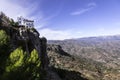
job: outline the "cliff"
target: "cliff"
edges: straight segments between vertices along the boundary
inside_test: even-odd
[[[47,61],[45,60],[47,56],[46,51],[46,46],[47,42],[46,38],[42,37],[42,38],[39,37],[40,35],[35,28],[25,28],[24,26],[20,26],[16,25],[12,26],[11,22],[11,18],[10,20],[7,16],[6,17],[4,13],[1,13],[0,18],[0,24],[1,22],[0,27],[1,30],[5,30],[5,32],[9,35],[10,39],[11,51],[12,51],[16,48],[20,46],[22,46],[24,50],[25,51],[26,51],[28,55],[29,55],[32,50],[35,49],[38,51],[38,56],[39,56],[41,60],[42,67],[44,70],[47,66]],[[43,63],[44,61],[44,65]]]
[[[49,77],[52,77],[53,75],[55,79],[52,78],[51,80],[55,80],[57,76],[55,73],[49,70],[48,65],[49,62],[48,59],[46,50],[47,46],[47,39],[44,37],[40,37],[40,35],[35,28],[25,28],[24,26],[20,26],[12,19],[11,19],[5,15],[5,14],[1,12],[0,15],[0,31],[4,33],[6,35],[2,37],[0,37],[1,42],[7,39],[3,37],[8,36],[9,38],[9,40],[5,41],[8,43],[4,45],[7,46],[9,46],[8,51],[6,51],[7,49],[1,45],[0,50],[1,50],[0,52],[2,53],[2,49],[6,55],[1,54],[0,60],[3,60],[3,63],[0,64],[1,68],[0,66],[0,75],[1,73],[0,79],[2,80],[10,78],[14,80],[22,79],[23,78],[12,78],[12,74],[15,73],[20,73],[19,75],[15,74],[16,76],[20,75],[18,76],[24,77],[25,75],[28,76],[29,77],[26,77],[26,80],[36,80],[34,79],[41,80],[50,80]],[[15,70],[11,67],[13,67],[13,65],[17,65],[15,64],[18,62],[17,66],[15,66],[14,66]],[[28,69],[30,68],[33,70],[30,70],[26,73],[26,69]],[[7,70],[5,69],[9,67],[10,70]],[[2,58],[3,55],[6,58]],[[13,60],[14,60],[14,62],[10,62]],[[20,70],[19,68],[24,68]],[[8,78],[5,78],[6,75]],[[12,59],[11,57],[12,55],[13,57]],[[23,73],[22,72],[19,71],[22,71],[23,69]],[[36,73],[36,77],[34,76]],[[33,77],[29,76],[32,75]],[[23,57],[23,58],[20,57],[24,56]],[[33,68],[31,67],[32,65],[33,67]],[[39,73],[40,77],[38,75]],[[38,59],[37,57],[38,54]],[[13,59],[14,58],[15,56],[15,59]],[[21,63],[22,65],[19,64]],[[3,35],[2,33],[1,35]],[[40,63],[40,67],[39,65]],[[36,68],[37,67],[39,68]],[[36,71],[38,72],[35,72]],[[24,80],[25,78],[23,79]]]

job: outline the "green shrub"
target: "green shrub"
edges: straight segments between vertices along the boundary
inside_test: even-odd
[[[1,55],[5,55],[8,54],[10,49],[9,48],[9,37],[4,30],[0,30],[0,56],[4,57]]]
[[[7,61],[4,73],[1,77],[0,80],[40,80],[40,62],[37,51],[34,49],[31,53],[29,57],[26,53],[27,52],[24,52],[21,48],[17,48],[17,49],[13,51],[10,55],[8,60]]]
[[[16,22],[12,19],[11,18],[10,23],[11,25],[15,27],[17,27],[18,26],[18,22]]]
[[[6,45],[8,43],[9,37],[4,30],[0,30],[0,46]]]

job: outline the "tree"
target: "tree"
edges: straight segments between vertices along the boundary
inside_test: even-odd
[[[16,22],[12,19],[11,18],[10,23],[11,25],[16,27],[17,25],[18,27],[18,22]]]
[[[17,48],[17,49],[13,51],[10,55],[8,60],[7,61],[7,62],[4,74],[2,76],[0,79],[1,80],[40,80],[40,61],[38,56],[38,52],[34,49],[31,53],[29,57],[26,53],[27,52],[24,52],[21,48]]]
[[[6,45],[8,42],[9,37],[4,30],[0,30],[0,46]]]
[[[4,56],[8,55],[10,49],[9,48],[9,37],[4,30],[0,30],[0,56],[4,55]]]

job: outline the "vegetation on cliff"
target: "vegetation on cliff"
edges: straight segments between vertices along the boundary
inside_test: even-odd
[[[10,53],[9,58],[7,58],[7,59],[4,72],[3,73],[1,76],[1,80],[10,80],[8,79],[13,80],[33,80],[37,79],[35,80],[40,80],[40,61],[38,57],[38,54],[36,50],[33,50],[30,55],[30,57],[28,57],[26,53],[20,48],[17,48],[17,49]]]
[[[35,80],[40,80],[40,63],[41,63],[39,58],[38,56],[38,52],[34,48],[30,54],[29,56],[26,52],[27,51],[23,51],[23,49],[21,47],[17,48],[11,52],[10,53],[10,48],[9,37],[4,30],[0,30],[0,62],[1,60],[0,67],[0,80],[33,80],[37,79]]]
[[[50,66],[52,66],[52,69],[58,73],[58,74],[62,79],[63,80],[119,80],[120,78],[120,74],[117,69],[113,68],[109,68],[105,66],[106,65],[100,62],[94,61],[94,60],[78,56],[68,55],[70,54],[66,52],[58,45],[49,44],[48,47],[48,51],[47,49],[49,59],[50,61]]]
[[[28,29],[23,27],[24,30],[22,31],[27,30],[20,35],[20,31],[19,31],[21,27],[17,25],[17,24],[14,20],[7,17],[4,13],[0,13],[0,62],[0,80],[41,80],[43,76],[42,74],[41,74],[43,70],[41,70],[41,60],[39,55],[40,53],[36,48],[34,44],[35,43],[32,43],[30,38],[33,37],[35,38],[38,37],[37,39],[39,39],[39,33],[34,29]]]

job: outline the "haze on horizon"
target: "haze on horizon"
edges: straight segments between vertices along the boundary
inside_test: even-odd
[[[18,16],[22,16],[26,18],[35,20],[35,28],[39,31],[41,36],[45,36],[48,40],[59,40],[84,37],[96,36],[113,35],[120,34],[120,0],[18,0],[0,0],[0,11],[4,12],[6,15],[16,20],[16,19]]]

